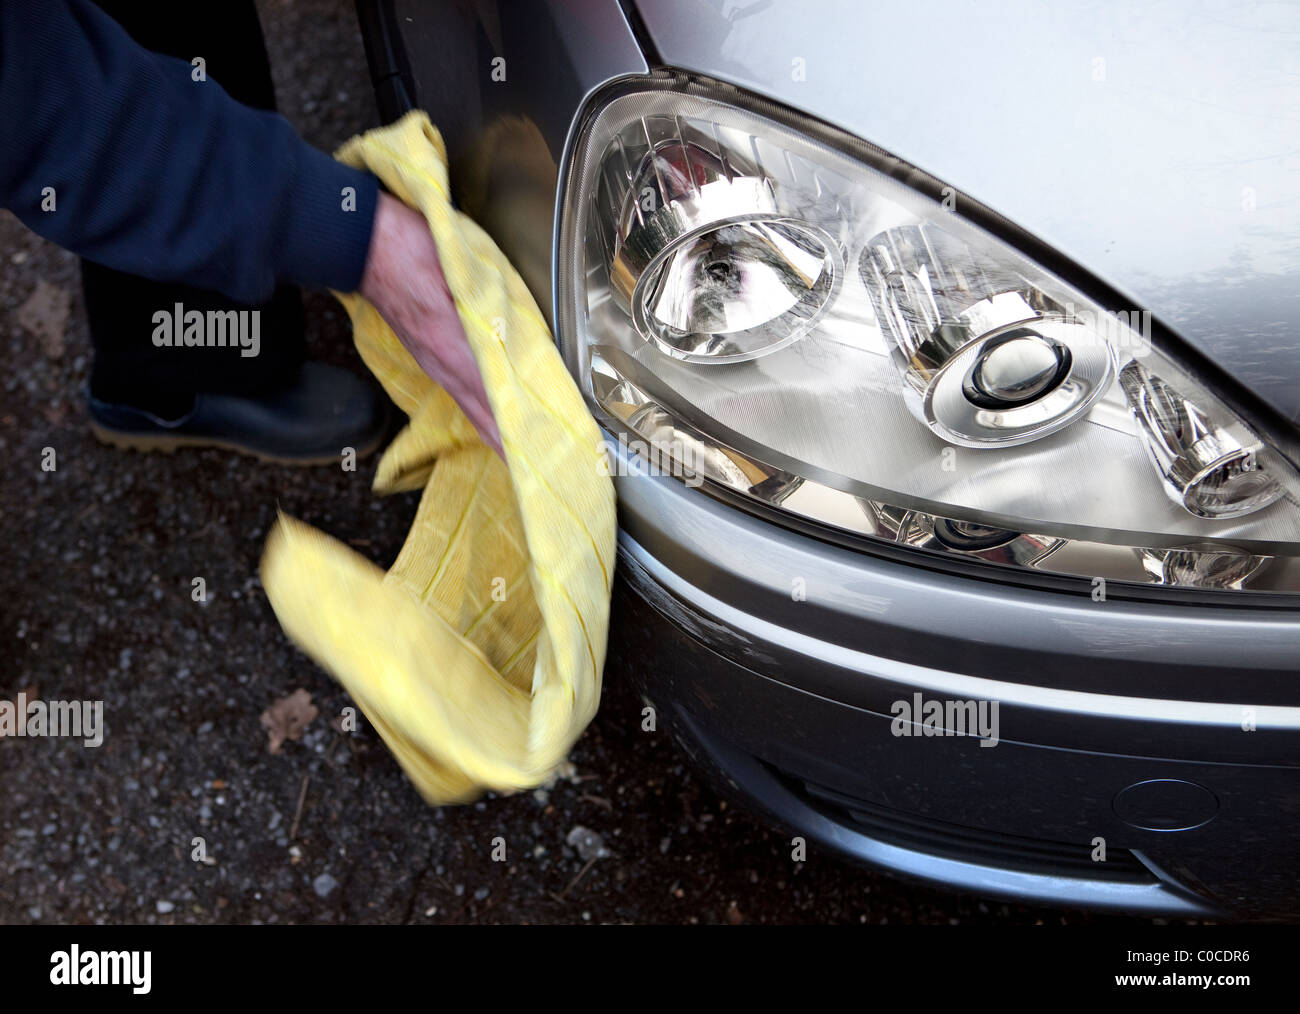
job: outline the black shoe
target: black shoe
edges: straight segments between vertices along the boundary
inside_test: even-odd
[[[257,397],[216,394],[196,394],[191,410],[175,420],[164,419],[144,409],[89,398],[92,431],[103,442],[121,448],[168,452],[184,446],[226,448],[274,462],[300,465],[340,463],[346,447],[354,450],[358,459],[374,451],[386,438],[389,420],[388,404],[382,393],[367,381],[343,369],[316,362],[306,362],[291,382],[272,392]]]

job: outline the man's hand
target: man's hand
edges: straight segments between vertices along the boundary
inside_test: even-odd
[[[380,192],[367,261],[359,292],[376,308],[423,370],[453,397],[487,445],[503,456],[500,436],[481,377],[440,264],[435,243],[424,217],[392,196]]]

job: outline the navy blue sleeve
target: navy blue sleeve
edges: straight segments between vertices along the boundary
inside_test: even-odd
[[[277,281],[355,291],[363,275],[378,191],[376,177],[344,166],[303,142],[283,117],[236,103],[212,79],[194,81],[190,63],[146,51],[88,0],[0,0],[0,201],[35,232],[88,259],[133,274],[214,289],[240,302],[259,302],[269,297]]]

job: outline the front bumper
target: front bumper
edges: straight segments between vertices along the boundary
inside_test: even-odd
[[[841,548],[759,518],[667,477],[644,475],[625,456],[619,460],[620,552],[610,671],[629,670],[695,753],[730,786],[809,841],[899,873],[984,894],[1026,901],[1178,915],[1285,915],[1300,912],[1300,707],[1295,682],[1300,620],[1293,611],[1094,600],[1089,595],[1037,590],[938,572]],[[972,735],[896,735],[895,701],[997,701],[998,743],[985,747]],[[1102,838],[1107,861],[1093,861]]]

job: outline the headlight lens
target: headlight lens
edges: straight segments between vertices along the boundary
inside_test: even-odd
[[[606,424],[684,457],[678,467],[766,504],[858,535],[990,564],[1136,582],[1210,588],[1300,590],[1300,478],[1290,464],[1151,339],[1148,314],[1106,309],[973,223],[873,167],[753,109],[703,93],[701,86],[658,79],[617,92],[586,121],[569,166],[562,219],[558,331],[589,398]]]
[[[741,362],[782,349],[807,333],[827,306],[843,268],[835,241],[809,223],[781,217],[773,190],[754,173],[738,175],[731,161],[696,144],[667,140],[647,149],[623,187],[607,192],[607,200],[618,203],[609,262],[611,293],[642,335],[669,356],[699,363]],[[627,150],[619,148],[616,158],[625,159]]]

